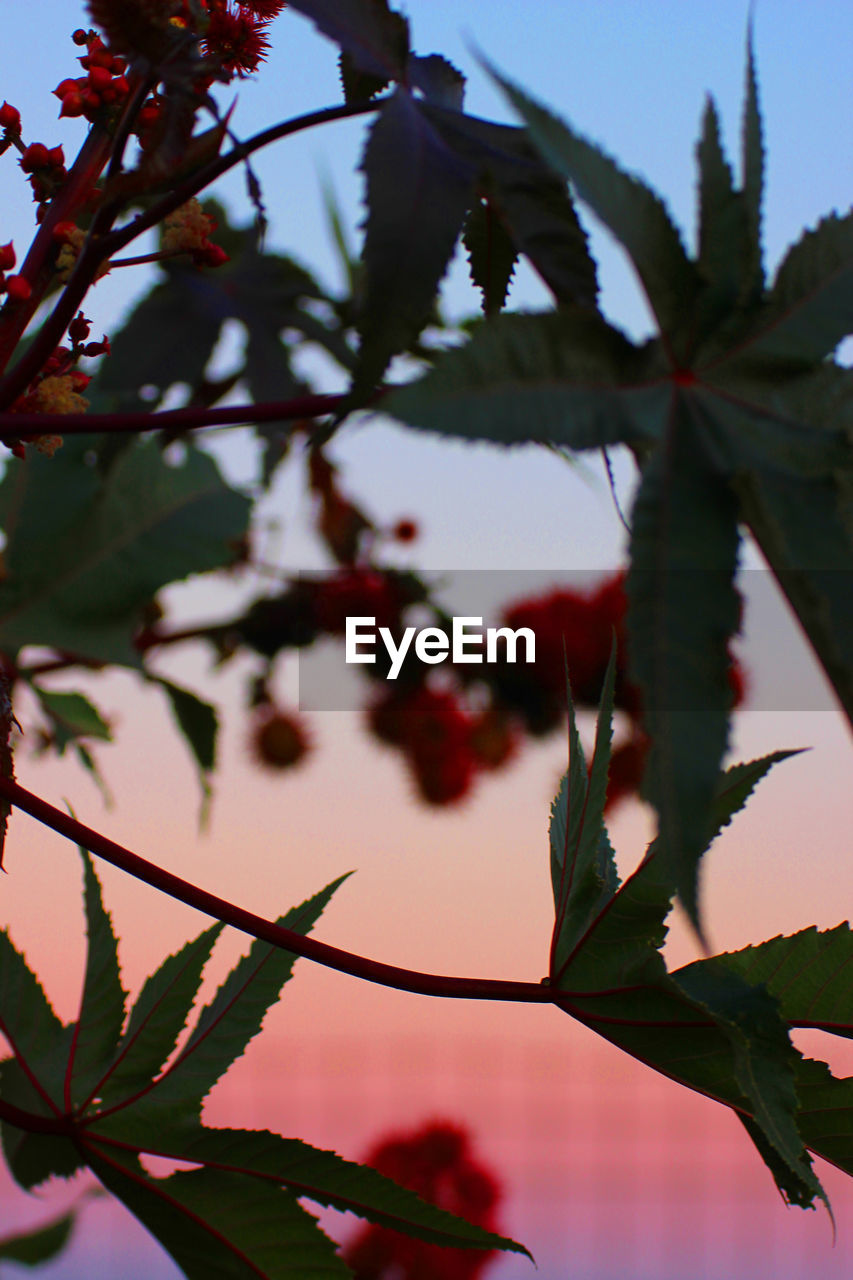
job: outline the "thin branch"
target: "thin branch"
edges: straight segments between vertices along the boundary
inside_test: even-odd
[[[63,434],[140,433],[164,429],[183,431],[215,426],[247,425],[251,423],[319,417],[333,414],[345,402],[345,395],[317,395],[300,396],[286,401],[214,407],[192,406],[159,412],[134,411],[96,414],[80,413],[58,414],[32,413],[0,413],[0,430],[3,434],[26,435],[46,432]]]
[[[0,776],[0,795],[50,828],[138,879],[188,905],[249,935],[338,971],[396,989],[449,998],[502,1000],[516,1002],[555,1004],[565,1007],[575,993],[558,991],[547,984],[437,975],[397,967],[359,956],[280,926],[184,880],[135,854],[28,791],[13,780]]]

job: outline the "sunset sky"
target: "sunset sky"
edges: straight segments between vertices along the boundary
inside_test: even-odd
[[[464,1121],[506,1184],[504,1229],[531,1249],[540,1268],[510,1256],[487,1274],[498,1280],[693,1280],[849,1276],[853,1258],[853,1185],[834,1169],[820,1167],[839,1225],[835,1246],[827,1214],[784,1209],[771,1178],[731,1113],[651,1073],[551,1008],[432,1000],[370,986],[303,962],[264,1031],[212,1097],[206,1115],[211,1123],[272,1128],[356,1158],[390,1126],[408,1129],[435,1115]],[[96,751],[116,804],[107,811],[91,782],[72,762],[35,761],[25,735],[16,766],[22,782],[139,853],[261,914],[277,915],[353,868],[315,932],[322,939],[377,959],[434,972],[538,980],[546,971],[552,912],[547,866],[547,817],[566,752],[557,738],[535,746],[458,808],[433,813],[419,805],[398,758],[369,742],[355,713],[319,712],[308,717],[314,750],[304,767],[283,778],[262,772],[251,759],[243,692],[253,664],[244,658],[217,674],[200,645],[159,657],[156,670],[186,684],[223,708],[220,767],[209,830],[200,836],[195,772],[162,704],[126,673],[56,681],[55,688],[85,688],[116,727],[116,744]],[[694,232],[694,147],[705,93],[714,93],[731,157],[737,158],[748,5],[730,0],[609,0],[593,5],[577,0],[408,0],[416,50],[442,52],[469,75],[468,110],[508,122],[512,116],[476,60],[476,49],[657,187],[691,243]],[[813,749],[777,768],[710,854],[703,884],[710,937],[718,950],[848,918],[852,898],[850,734],[756,556],[747,555],[744,655],[751,697],[737,720],[733,758],[747,759],[782,746]],[[424,534],[402,560],[433,570],[513,570],[536,575],[617,567],[625,537],[599,469],[580,475],[544,451],[442,445],[375,418],[346,427],[332,448],[348,487],[382,523],[412,515]],[[853,23],[848,0],[761,0],[755,7],[755,42],[768,157],[764,251],[770,269],[803,227],[850,204],[853,121],[849,97]],[[0,915],[66,1019],[75,1017],[84,952],[79,859],[73,846],[18,813],[11,821]],[[300,135],[257,159],[275,247],[303,261],[332,286],[340,282],[322,213],[321,178],[332,181],[357,244],[364,123],[355,121]],[[25,134],[73,151],[83,135],[79,122],[57,121],[56,82],[75,71],[69,32],[86,21],[83,5],[66,0],[7,6],[0,95],[23,110]],[[335,51],[297,14],[285,11],[273,28],[274,51],[258,80],[241,85],[232,125],[243,137],[278,119],[340,101]],[[119,935],[125,979],[133,992],[161,959],[206,924],[201,916],[104,866],[99,868]],[[73,1248],[44,1274],[58,1280],[94,1275],[167,1280],[176,1270],[121,1209],[100,1201],[88,1207]],[[319,566],[298,462],[285,467],[261,513],[265,550],[285,569]],[[648,319],[629,270],[602,232],[590,226],[602,270],[604,311],[636,337],[648,331]],[[174,618],[207,619],[231,612],[261,586],[220,580],[176,588],[166,597]],[[96,332],[110,332],[149,277],[115,271],[85,303]],[[7,155],[0,242],[13,238],[21,256],[33,229],[29,193]],[[647,812],[633,801],[616,812],[611,832],[623,873],[637,862],[652,831]],[[42,1218],[76,1189],[28,1197],[0,1180],[0,1233]],[[246,432],[213,447],[235,483],[249,479],[256,462]],[[460,318],[478,306],[460,257],[447,277],[447,313]],[[518,308],[546,306],[545,290],[522,268],[509,301]],[[676,912],[667,953],[676,965],[697,957],[695,941]],[[850,1042],[828,1045],[797,1041],[844,1073],[853,1072]],[[219,981],[245,942],[232,933],[217,949],[206,991]],[[251,218],[241,174],[217,190],[240,222]],[[295,670],[285,662],[278,676],[281,699],[296,697]],[[619,462],[619,493],[630,502],[631,470]],[[318,362],[325,390],[341,386]]]

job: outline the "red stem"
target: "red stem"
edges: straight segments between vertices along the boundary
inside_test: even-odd
[[[4,434],[28,434],[60,431],[62,435],[104,433],[140,433],[162,429],[187,430],[215,426],[242,425],[252,423],[326,416],[335,412],[345,401],[345,395],[318,395],[300,396],[287,401],[219,407],[193,406],[159,412],[134,411],[98,414],[76,413],[65,414],[21,413],[0,413],[0,431]]]
[[[126,872],[196,909],[252,936],[341,972],[399,990],[448,998],[483,999],[555,1004],[569,1009],[568,1001],[574,996],[595,994],[563,992],[541,983],[447,976],[424,973],[378,962],[343,950],[278,925],[184,880],[133,853],[30,792],[11,779],[0,776],[0,795],[58,833]]]

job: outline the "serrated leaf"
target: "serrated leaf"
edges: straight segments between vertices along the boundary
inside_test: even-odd
[[[777,1000],[782,1013],[789,1023],[810,1026],[845,1037],[853,1037],[853,983],[850,978],[853,967],[853,937],[849,924],[844,923],[831,930],[819,931],[815,926],[788,936],[780,936],[735,952],[724,953],[719,959],[751,984],[763,984]]]
[[[109,1120],[93,1129],[94,1140],[105,1140],[104,1149],[109,1151],[109,1142],[128,1138],[148,1152],[226,1172],[247,1175],[278,1183],[295,1195],[320,1205],[354,1213],[368,1221],[406,1233],[433,1244],[450,1247],[502,1248],[526,1254],[524,1247],[427,1202],[370,1167],[344,1160],[334,1152],[320,1149],[295,1139],[286,1139],[268,1131],[199,1128],[186,1133],[141,1134],[126,1125],[124,1116],[118,1123]]]
[[[455,112],[425,108],[430,118],[450,146],[476,168],[480,182],[518,250],[524,254],[560,304],[582,304],[595,310],[598,289],[596,265],[590,254],[587,237],[579,221],[565,181],[543,162],[523,129],[493,123]]]
[[[408,23],[388,5],[387,0],[294,0],[290,7],[311,19],[322,34],[332,40],[351,57],[354,67],[379,78],[384,78],[384,82],[403,78],[408,52]]]
[[[252,504],[224,482],[213,459],[189,446],[182,461],[169,465],[153,440],[138,443],[118,457],[105,475],[87,463],[89,443],[84,435],[68,441],[53,459],[35,453],[23,468],[8,469],[0,485],[0,519],[7,537],[5,578],[0,585],[0,643],[9,654],[26,644],[41,644],[99,660],[136,667],[140,659],[131,642],[140,610],[163,585],[228,564],[233,557],[233,543],[244,537]]]
[[[751,28],[750,24],[747,39],[746,83],[742,121],[741,146],[742,189],[746,207],[750,250],[749,269],[747,279],[752,285],[753,296],[759,296],[764,286],[761,239],[762,231],[762,207],[764,176],[764,154],[763,131],[758,95],[758,88]]]
[[[564,444],[576,451],[609,444],[647,442],[660,432],[670,395],[665,384],[636,385],[647,370],[644,353],[638,352],[621,333],[594,314],[580,308],[552,313],[497,316],[475,327],[468,343],[445,353],[424,377],[391,392],[383,401],[383,411],[413,427],[469,439],[484,439],[506,445],[535,441]]]
[[[467,219],[463,235],[463,242],[468,254],[472,282],[481,290],[483,312],[487,316],[499,313],[504,305],[518,254],[515,246],[499,217],[492,203],[486,198],[475,203]]]
[[[212,1000],[200,1013],[185,1045],[153,1089],[138,1106],[152,1108],[159,1116],[168,1115],[171,1123],[198,1120],[203,1100],[216,1082],[243,1052],[250,1041],[260,1030],[265,1014],[278,997],[283,985],[291,977],[296,955],[257,939],[228,976]],[[336,890],[348,876],[342,876],[278,920],[278,924],[301,933],[309,932]]]
[[[676,399],[666,441],[646,465],[633,510],[631,567],[628,576],[628,655],[632,678],[641,692],[644,727],[652,740],[643,791],[657,810],[661,853],[692,922],[699,930],[698,863],[712,836],[712,809],[720,767],[727,744],[730,703],[728,643],[739,626],[739,600],[734,584],[738,552],[737,503],[725,480],[716,474],[705,458],[694,422]]]
[[[117,1048],[113,1065],[99,1086],[103,1106],[108,1107],[130,1097],[150,1084],[173,1051],[191,1010],[200,985],[203,970],[223,927],[218,922],[165,960],[156,972],[147,979],[131,1012],[126,1030]]]
[[[853,724],[853,523],[851,516],[849,484],[842,475],[794,477],[766,468],[760,473],[753,468],[735,481],[744,517],[782,589],[791,604],[849,719]]]
[[[577,948],[581,947],[587,930],[617,889],[619,881],[604,821],[611,742],[615,672],[615,645],[608,666],[602,691],[592,763],[588,776],[581,748],[572,700],[569,695],[569,767],[552,806],[549,836],[551,853],[550,864],[555,910],[555,920],[550,959],[550,981],[558,983]]]
[[[202,814],[210,795],[209,773],[215,768],[218,727],[218,714],[215,707],[201,699],[196,694],[161,677],[151,677],[152,681],[161,686],[168,697],[175,720],[190,749],[198,769],[203,798]]]
[[[574,991],[633,986],[642,983],[656,983],[665,979],[666,969],[660,950],[667,935],[666,921],[675,892],[674,881],[660,853],[660,844],[656,839],[649,847],[643,860],[612,897],[605,902],[584,935],[582,946],[576,949],[558,984]],[[713,838],[721,832],[744,805],[757,784],[773,766],[798,752],[780,750],[755,760],[730,766],[719,778],[713,812]],[[744,974],[752,982],[752,974]]]
[[[407,73],[410,86],[421,91],[427,102],[461,112],[463,108],[465,85],[465,76],[443,56],[434,54],[423,56],[410,55],[407,64]]]
[[[103,1184],[129,1208],[171,1255],[188,1280],[300,1280],[347,1280],[350,1271],[336,1255],[334,1243],[321,1231],[314,1218],[287,1193],[260,1180],[210,1169],[176,1173],[167,1178],[152,1178],[124,1153],[114,1152],[107,1157],[90,1153],[91,1166]]]
[[[698,268],[707,285],[700,300],[699,332],[712,332],[724,318],[732,328],[732,312],[743,308],[754,292],[753,276],[756,250],[750,225],[746,199],[743,193],[735,189],[733,176],[721,145],[718,114],[711,96],[706,101],[701,137],[697,149],[699,173]]]
[[[30,1267],[35,1267],[56,1257],[68,1243],[75,1221],[75,1214],[70,1211],[31,1231],[13,1233],[0,1238],[0,1259],[13,1262]]]
[[[124,1023],[126,994],[121,983],[118,959],[117,941],[110,917],[103,905],[101,887],[88,852],[81,848],[80,853],[83,860],[87,937],[87,956],[84,984],[79,1013],[70,1048],[64,1089],[65,1106],[83,1107],[88,1103],[114,1056]]]
[[[64,1026],[55,1013],[38,979],[9,938],[5,930],[0,935],[0,1032],[17,1058],[27,1065],[34,1089],[40,1098],[44,1114],[56,1114],[62,1109],[65,1066],[70,1039],[70,1028]]]
[[[718,956],[680,969],[672,977],[696,1004],[707,1009],[730,1040],[733,1050],[735,1079],[751,1106],[752,1121],[776,1158],[781,1159],[788,1168],[784,1188],[792,1202],[805,1206],[812,1204],[816,1195],[828,1202],[808,1159],[796,1119],[798,1104],[795,1082],[798,1054],[791,1044],[787,1027],[780,1014],[777,1003],[767,990],[744,981]],[[769,1166],[777,1174],[775,1159]],[[760,1152],[765,1155],[764,1147],[758,1143]]]
[[[579,197],[600,218],[626,250],[636,270],[661,331],[678,359],[687,359],[693,307],[699,291],[699,277],[684,248],[681,238],[661,199],[638,178],[627,174],[607,155],[487,65],[487,70],[526,124],[531,140],[549,165],[572,183]]]
[[[756,332],[749,340],[749,351],[757,356],[802,363],[816,363],[831,355],[840,342],[853,331],[853,214],[853,209],[842,216],[829,214],[812,230],[807,230],[788,251],[778,269]]]
[[[66,746],[82,737],[93,738],[104,741],[112,741],[111,725],[105,721],[97,709],[84,694],[46,690],[32,682],[31,686],[50,722],[53,744],[60,755],[64,753]]]
[[[392,356],[413,342],[428,319],[472,199],[474,171],[449,148],[407,91],[400,89],[385,104],[372,127],[360,167],[366,177],[367,213],[363,254],[363,290],[359,310],[360,356],[355,375],[355,387],[367,389],[380,380]]]

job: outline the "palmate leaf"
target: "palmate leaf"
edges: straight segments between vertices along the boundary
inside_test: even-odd
[[[809,1204],[824,1193],[809,1164],[800,1129],[796,1077],[800,1059],[789,1038],[787,1009],[781,1009],[775,995],[721,956],[668,974],[660,950],[666,935],[666,920],[674,893],[674,883],[662,855],[659,836],[634,874],[590,908],[589,875],[569,890],[567,916],[573,909],[584,917],[584,928],[559,972],[552,971],[552,982],[566,994],[566,1010],[614,1043],[666,1075],[735,1108],[783,1192],[792,1203]],[[717,780],[712,836],[722,830],[772,765],[792,753],[781,752],[732,768]],[[552,825],[552,876],[554,864]]]
[[[561,984],[575,990],[590,991],[659,981],[667,970],[660,951],[667,934],[666,919],[670,911],[675,890],[674,883],[664,859],[659,856],[660,844],[657,838],[649,847],[642,862],[590,920],[580,946],[576,948],[562,975]],[[774,765],[797,754],[797,750],[780,750],[751,761],[730,766],[719,778],[713,807],[712,838],[716,838],[745,804],[757,784]],[[744,977],[752,981],[752,975],[744,973]]]
[[[409,92],[400,88],[384,105],[370,131],[361,166],[366,178],[367,213],[363,254],[363,277],[358,319],[361,347],[354,378],[355,391],[372,389],[381,378],[392,356],[408,347],[426,324],[473,198],[474,173],[470,166],[450,149]]]
[[[22,468],[9,468],[0,484],[0,522],[6,534],[6,577],[0,585],[0,645],[10,654],[27,644],[42,644],[102,661],[137,667],[140,658],[131,641],[141,609],[164,584],[228,564],[233,557],[233,544],[245,535],[251,503],[224,482],[212,458],[189,446],[182,461],[169,465],[154,441],[139,442],[119,455],[105,474],[87,461],[92,441],[81,435],[67,442],[53,459],[35,453]]]
[[[2,1030],[18,1055],[0,1066],[0,1094],[7,1104],[63,1123],[69,1135],[24,1131],[3,1120],[3,1144],[13,1172],[23,1186],[32,1187],[51,1174],[67,1175],[85,1163],[150,1229],[190,1277],[259,1277],[346,1276],[348,1271],[297,1196],[353,1212],[432,1242],[462,1247],[527,1251],[513,1242],[460,1220],[370,1169],[346,1162],[336,1155],[266,1132],[204,1129],[199,1120],[205,1094],[259,1030],[263,1017],[292,971],[293,954],[257,942],[201,1012],[185,1044],[165,1068],[197,993],[202,971],[221,926],[215,925],[166,961],[143,987],[122,1037],[119,1015],[123,1002],[114,950],[115,941],[88,855],[84,856],[90,946],[80,1023],[62,1028],[25,962],[0,934],[0,1007]],[[281,919],[281,923],[302,933],[310,929],[340,882],[335,882]],[[139,1162],[141,1152],[186,1162],[197,1167],[165,1178],[152,1177]],[[87,1092],[74,1111],[72,1095]]]
[[[475,328],[468,343],[444,355],[433,370],[417,381],[394,390],[383,401],[383,411],[413,427],[472,440],[487,439],[508,446],[532,441],[560,443],[576,451],[616,443],[648,445],[670,399],[666,383],[636,386],[648,369],[647,360],[618,330],[580,307],[546,314],[501,315]]]

